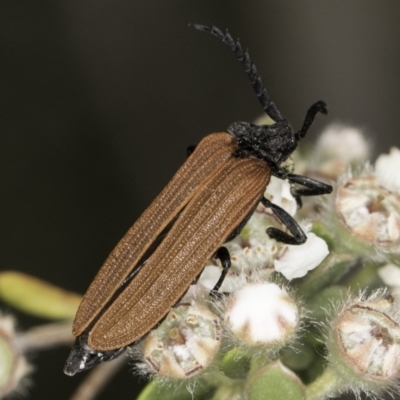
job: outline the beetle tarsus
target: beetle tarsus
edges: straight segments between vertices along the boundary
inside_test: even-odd
[[[332,186],[311,178],[305,176],[294,174],[288,174],[287,177],[290,183],[300,184],[306,188],[296,188],[292,190],[292,196],[310,196],[327,194],[331,193],[333,189]]]
[[[301,196],[310,196],[327,194],[331,193],[333,189],[332,186],[311,178],[305,176],[294,174],[287,174],[286,176],[291,184],[300,184],[306,188],[291,188],[291,193],[295,199],[298,206],[300,209],[302,206],[302,201]]]
[[[299,225],[293,217],[280,207],[274,204],[269,200],[264,197],[260,200],[264,206],[271,209],[275,216],[281,221],[283,225],[287,227],[292,236],[276,228],[268,228],[267,231],[268,235],[272,238],[283,243],[293,245],[299,245],[304,243],[307,239],[305,234]]]

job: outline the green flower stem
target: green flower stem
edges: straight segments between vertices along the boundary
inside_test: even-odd
[[[293,282],[297,288],[297,292],[302,298],[306,299],[311,297],[326,287],[335,283],[354,266],[357,261],[352,255],[331,253],[325,259],[317,268],[311,271],[303,278]]]
[[[259,356],[254,356],[251,360],[249,375],[250,376],[254,374],[264,366],[266,365],[266,362],[265,357]]]
[[[328,398],[328,396],[333,396],[337,395],[340,391],[339,391],[340,385],[339,380],[336,375],[331,368],[327,367],[321,375],[313,382],[306,387],[306,400],[322,400]]]
[[[204,376],[204,380],[212,386],[218,387],[223,386],[230,386],[238,381],[237,379],[233,379],[227,376],[220,371],[219,370],[215,370],[211,374]]]
[[[21,352],[32,350],[41,350],[55,347],[61,345],[72,345],[74,338],[72,334],[72,326],[71,322],[61,322],[59,323],[51,323],[32,328],[27,331],[17,334],[16,341],[18,347]]]
[[[239,400],[243,399],[243,386],[244,382],[242,381],[236,381],[236,382],[226,385],[218,386],[211,400]]]
[[[386,263],[364,262],[362,266],[345,280],[343,284],[345,284],[351,291],[356,292],[363,288],[367,287],[372,290],[382,286],[382,282],[379,278],[377,272],[379,268]]]
[[[223,374],[230,378],[235,379],[244,379],[249,371],[250,366],[251,358],[244,350],[237,347],[234,347],[225,354],[221,360],[219,368]]]
[[[305,399],[305,389],[303,384],[299,378],[290,370],[282,365],[281,361],[276,361],[265,366],[249,376],[245,386],[246,394],[246,398],[250,400],[275,400],[280,399],[303,400]]]

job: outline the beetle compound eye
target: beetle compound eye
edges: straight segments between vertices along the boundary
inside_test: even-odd
[[[221,329],[218,317],[204,306],[196,306],[180,305],[171,312],[157,329],[151,331],[143,343],[143,357],[147,365],[147,370],[154,374],[176,378],[188,378],[200,373],[210,366],[220,348],[221,340]]]

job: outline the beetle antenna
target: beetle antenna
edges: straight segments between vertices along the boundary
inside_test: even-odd
[[[300,131],[298,131],[295,135],[297,139],[298,140],[303,139],[305,136],[309,128],[312,124],[314,120],[317,113],[319,112],[323,114],[328,114],[326,102],[322,101],[318,101],[311,106],[307,112],[303,125]]]
[[[276,122],[283,120],[283,118],[273,102],[271,100],[265,88],[262,83],[261,79],[257,72],[255,65],[251,61],[247,50],[244,52],[238,39],[236,43],[227,30],[225,34],[218,28],[212,25],[212,27],[198,24],[193,24],[194,28],[201,31],[207,32],[220,39],[227,45],[230,47],[244,67],[249,77],[256,94],[265,112]]]

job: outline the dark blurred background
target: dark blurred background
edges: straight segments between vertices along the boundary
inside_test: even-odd
[[[323,126],[332,121],[348,122],[364,128],[375,145],[375,155],[400,143],[399,129],[400,79],[400,1],[352,0],[338,2],[317,0],[233,1],[123,1],[117,0],[77,1],[5,1],[0,6],[0,267],[29,273],[73,291],[83,293],[101,264],[120,238],[166,183],[184,160],[187,145],[197,143],[205,134],[225,130],[232,121],[253,121],[262,111],[242,68],[228,48],[212,37],[188,27],[189,21],[225,27],[248,48],[270,94],[282,113],[296,128],[300,127],[307,108],[316,100],[326,99],[330,112],[328,117],[319,117],[307,140],[311,144]],[[83,376],[65,377],[62,371],[68,348],[39,353],[32,359],[36,367],[30,399],[67,399]],[[140,384],[126,367],[99,398],[134,399]],[[19,326],[24,329],[40,321],[20,317]]]

